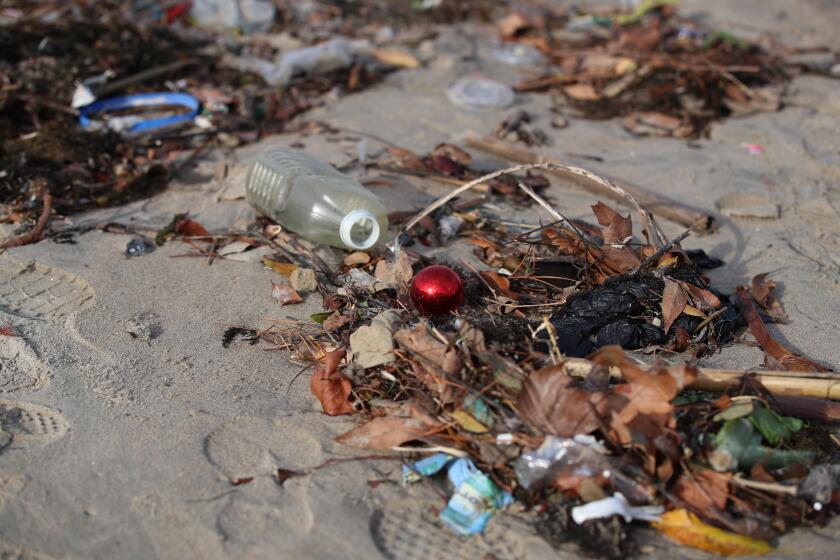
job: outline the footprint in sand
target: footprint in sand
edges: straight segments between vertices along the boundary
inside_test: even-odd
[[[280,484],[275,477],[278,469],[301,470],[318,465],[324,460],[322,445],[299,419],[279,418],[272,421],[251,417],[239,417],[227,422],[212,432],[205,441],[205,455],[230,480],[255,478],[241,489],[220,514],[218,523],[227,543],[241,552],[241,548],[268,542],[285,550],[303,543],[314,528],[315,524],[309,492],[311,481],[310,477],[290,478]]]
[[[85,280],[67,271],[36,262],[4,257],[0,262],[0,310],[15,315],[27,318],[60,319],[78,312],[92,304],[95,292]]]
[[[209,560],[223,560],[226,556],[218,534],[198,522],[185,506],[165,499],[155,493],[135,497],[131,507],[132,511],[138,514],[155,550],[155,556],[162,560],[188,560],[192,559]]]
[[[52,560],[50,556],[23,548],[14,544],[0,540],[0,559],[5,560]]]
[[[322,446],[316,437],[307,431],[306,427],[289,418],[279,418],[272,421],[251,417],[238,417],[225,423],[210,434],[205,441],[205,453],[211,463],[230,479],[268,475],[278,468],[297,470],[315,466],[324,461]]]
[[[309,498],[308,493],[310,481],[305,479],[290,479],[283,484],[282,492],[272,492],[272,488],[265,488],[269,480],[257,481],[251,484],[265,485],[261,488],[256,486],[238,493],[222,511],[218,519],[218,526],[227,543],[238,545],[248,545],[272,543],[278,546],[290,547],[302,543],[314,526],[314,516],[309,506]]]
[[[48,407],[29,403],[0,399],[0,446],[2,446],[3,436],[7,436],[7,444],[18,445],[43,444],[58,440],[68,432],[69,425],[65,418],[57,411]]]
[[[431,510],[431,503],[416,499],[391,500],[371,518],[371,533],[375,544],[382,554],[390,560],[426,560],[433,558],[444,560],[467,560],[490,557],[500,560],[517,560],[526,558],[525,548],[522,543],[495,519],[490,522],[484,534],[465,539],[442,527],[437,517]]]
[[[49,375],[48,369],[38,357],[35,352],[23,338],[15,337],[5,337],[0,345],[0,393],[6,393],[24,389],[36,390],[42,388],[47,382]]]

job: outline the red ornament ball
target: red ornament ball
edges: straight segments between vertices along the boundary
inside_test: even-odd
[[[410,292],[411,300],[421,313],[425,315],[442,315],[456,310],[464,299],[464,291],[463,282],[459,275],[450,268],[442,265],[433,265],[423,269],[415,275],[412,281]]]

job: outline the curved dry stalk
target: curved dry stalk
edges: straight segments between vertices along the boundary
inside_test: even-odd
[[[637,210],[647,230],[653,234],[660,231],[654,222],[650,213],[640,206],[634,197],[620,186],[611,181],[585,169],[557,162],[542,162],[517,165],[492,172],[465,183],[437,200],[420,212],[401,229],[394,241],[395,250],[399,248],[399,235],[408,231],[432,212],[463,193],[476,186],[504,175],[538,169],[565,173],[582,177],[598,184],[624,198]],[[551,213],[560,215],[552,208]]]

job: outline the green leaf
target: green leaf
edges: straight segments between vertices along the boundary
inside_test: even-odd
[[[714,416],[713,420],[718,421],[731,420],[747,416],[754,412],[755,408],[752,401],[745,401],[743,402],[737,402],[722,411]]]
[[[797,464],[808,465],[812,463],[815,457],[815,453],[808,451],[785,450],[775,449],[761,445],[761,434],[756,432],[751,419],[740,418],[726,421],[714,438],[716,449],[709,457],[710,463],[717,471],[748,469],[755,464],[762,464],[771,470],[786,467]]]
[[[776,446],[789,440],[792,434],[800,430],[804,423],[799,419],[791,417],[780,416],[773,411],[767,408],[762,407],[755,410],[750,417],[750,421],[756,429],[770,445]]]
[[[327,312],[315,313],[309,316],[312,321],[319,324],[323,324],[325,320],[331,316],[334,312],[328,311]]]

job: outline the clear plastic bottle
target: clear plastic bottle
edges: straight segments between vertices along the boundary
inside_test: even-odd
[[[378,198],[354,179],[338,171],[331,166],[304,153],[281,147],[267,147],[249,168],[246,180],[246,198],[255,208],[290,230],[315,242],[356,250],[364,250],[372,247],[388,232],[387,210]]]

